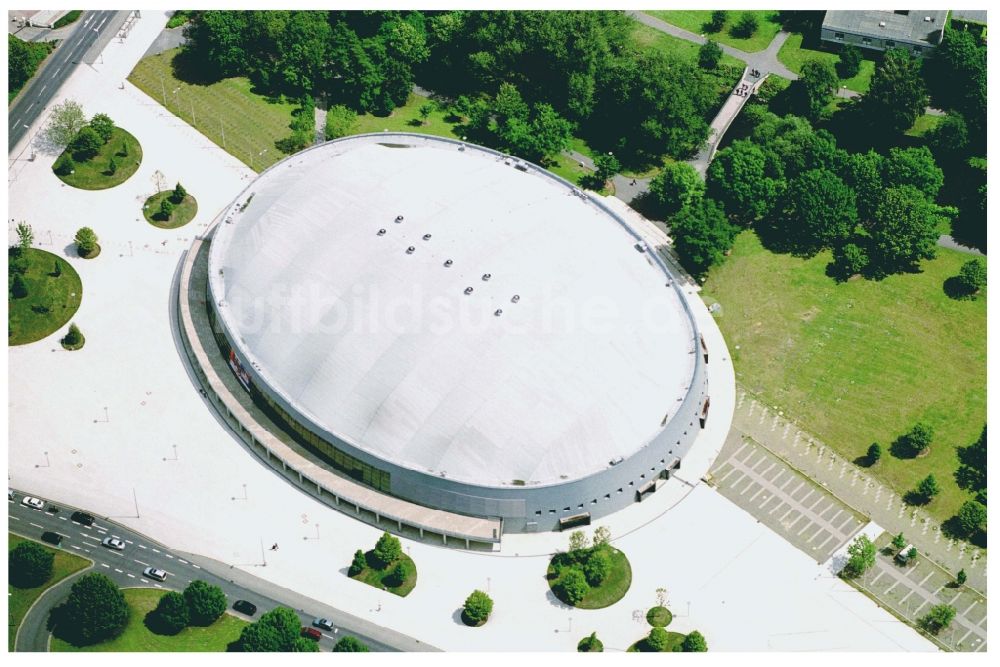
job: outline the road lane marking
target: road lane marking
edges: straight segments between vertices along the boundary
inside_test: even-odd
[[[43,84],[39,91],[39,93],[44,92],[44,91],[47,86],[47,84]]]
[[[100,542],[100,538],[84,533],[79,534],[85,538]]]
[[[36,103],[32,102],[31,102],[27,108],[26,111],[30,111],[30,110],[34,105]]]
[[[197,569],[201,569],[201,567],[196,564],[191,563],[192,567],[193,567]]]
[[[123,570],[116,568],[114,568],[115,571],[119,573],[123,573]]]
[[[144,583],[149,583],[149,581],[147,579],[140,577],[140,581]]]
[[[43,526],[40,525],[32,522],[29,522],[29,525],[40,529],[44,529]]]
[[[164,553],[164,557],[165,556],[172,559],[175,557],[168,553]]]
[[[108,17],[104,17],[101,21],[99,25],[98,23],[97,30],[99,31],[100,29],[104,24],[107,20]]]
[[[64,517],[59,517],[60,520],[66,521],[67,519]]]
[[[189,563],[183,559],[177,558],[179,559],[177,559],[180,563],[187,564]]]
[[[130,578],[136,578],[135,575],[134,575],[130,573],[126,573],[126,576]]]
[[[147,549],[147,547],[143,545],[139,544],[140,545],[135,545],[142,549]]]
[[[61,67],[60,65],[53,73],[53,77],[58,74],[61,69]]]
[[[134,561],[135,562],[141,565],[148,566],[149,566],[149,564],[138,560],[139,559],[133,559]]]
[[[135,544],[130,540],[126,540],[128,539],[124,540],[127,544]]]
[[[9,514],[9,518],[16,520],[20,520],[20,518],[10,515]]]
[[[155,583],[154,586],[158,588],[162,588],[164,587],[157,583]]]
[[[71,547],[75,549],[80,550],[80,547],[75,545],[70,545]]]
[[[104,563],[100,563],[101,566],[106,568],[110,569],[110,566]]]
[[[152,548],[152,552],[153,551],[156,553],[161,553],[158,549],[154,548]]]

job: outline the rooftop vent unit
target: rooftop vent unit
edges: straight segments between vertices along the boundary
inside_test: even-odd
[[[932,22],[933,20],[933,18],[929,16],[925,16],[924,18],[924,22]]]
[[[382,236],[386,234],[386,229],[384,228],[380,228],[377,233],[378,236]]]
[[[484,281],[488,281],[491,279],[492,275],[489,273],[485,273],[484,275],[483,273],[482,280]]]
[[[883,28],[886,27],[886,22],[884,21],[880,21],[879,23],[879,27]]]
[[[615,466],[623,462],[624,458],[620,456],[608,462],[610,466]]]
[[[512,297],[511,302],[514,303],[518,303],[520,299],[520,295],[516,294]]]
[[[429,234],[424,234],[422,238],[426,241],[426,240],[430,240],[432,237],[432,235],[428,233]]]
[[[472,293],[473,291],[473,287],[469,286],[470,287],[465,288],[464,293],[465,294],[467,295]]]
[[[446,261],[445,259],[444,266],[446,267],[448,267],[452,266],[454,260],[448,259]]]
[[[397,223],[399,223],[403,222],[404,218],[405,217],[401,215],[397,215],[395,219],[396,224]]]
[[[413,246],[409,246],[406,251],[407,254],[411,254],[415,251],[415,247]]]
[[[494,313],[495,316],[499,316],[502,315],[503,311],[502,309],[497,309]]]

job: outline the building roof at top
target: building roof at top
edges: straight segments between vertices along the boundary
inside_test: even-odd
[[[912,42],[921,42],[930,45],[938,45],[944,27],[947,10],[830,10],[824,15],[823,28],[881,38]]]
[[[343,139],[296,155],[264,172],[238,201],[254,196],[243,212],[235,205],[214,234],[209,269],[212,291],[238,351],[280,396],[319,428],[381,458],[418,471],[485,486],[558,483],[595,473],[644,446],[679,408],[694,372],[695,334],[679,293],[616,218],[561,180],[477,147],[412,135],[384,134]]]

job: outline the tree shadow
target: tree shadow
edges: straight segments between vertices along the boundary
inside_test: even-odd
[[[411,127],[423,127],[424,123],[420,118],[415,118],[407,121],[407,125]]]
[[[930,501],[930,499],[917,491],[912,490],[905,493],[902,498],[907,505],[916,506],[922,506],[927,505]]]
[[[892,456],[901,459],[913,459],[917,457],[920,452],[913,447],[907,434],[903,434],[895,439],[889,446],[889,451]]]
[[[665,222],[670,217],[666,208],[651,192],[647,191],[637,194],[628,205],[646,218],[650,220]]]

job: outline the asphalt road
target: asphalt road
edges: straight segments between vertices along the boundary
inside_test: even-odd
[[[118,22],[112,20],[117,11],[95,11],[84,13],[76,23],[76,28],[63,40],[45,63],[41,70],[22,92],[14,105],[8,109],[8,149],[10,153],[27,131],[26,125],[31,126],[50,102],[57,91],[82,61],[85,54],[101,37],[107,30],[118,30]]]
[[[61,583],[42,596],[24,619],[15,644],[16,652],[46,651],[49,635],[46,626],[49,610],[64,600],[73,581],[87,572],[101,572],[123,587],[152,587],[168,590],[183,590],[192,580],[200,579],[221,587],[230,602],[230,612],[246,620],[250,618],[231,609],[232,603],[239,599],[247,600],[258,606],[254,618],[279,605],[296,610],[304,626],[309,626],[317,615],[334,621],[334,632],[323,631],[320,647],[329,651],[340,637],[347,634],[357,637],[375,651],[418,651],[435,649],[418,641],[284,589],[213,560],[172,550],[134,531],[99,517],[91,527],[71,521],[71,514],[78,509],[46,501],[44,510],[36,510],[21,504],[23,493],[16,490],[14,500],[9,500],[9,531],[37,540],[45,530],[55,532],[63,537],[60,548],[93,561],[94,565]],[[142,573],[148,565],[162,569],[169,574],[163,583],[145,578]],[[101,545],[102,540],[108,536],[124,539],[126,547],[120,552]]]

